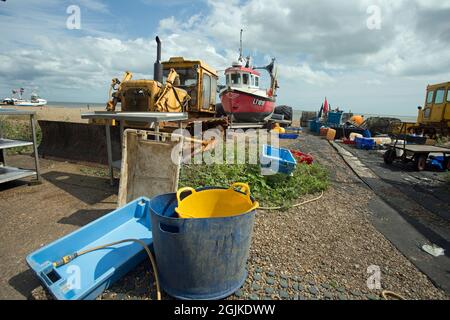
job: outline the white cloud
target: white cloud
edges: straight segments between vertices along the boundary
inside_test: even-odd
[[[288,81],[293,81],[298,82],[299,80],[311,84],[321,86],[326,83],[330,83],[334,82],[334,79],[324,71],[316,71],[312,70],[310,66],[306,64],[296,65],[292,66],[281,64],[279,67],[279,73],[282,81],[284,79]]]
[[[448,19],[450,8],[448,1],[362,0],[335,1],[329,0],[267,0],[227,1],[209,0],[194,15],[183,18],[175,10],[168,16],[161,16],[157,32],[163,41],[163,60],[173,56],[201,59],[221,71],[237,58],[239,43],[239,29],[244,28],[244,53],[254,55],[256,65],[264,65],[273,55],[278,59],[280,79],[279,103],[309,106],[326,95],[355,110],[363,94],[365,108],[391,104],[388,92],[401,92],[403,109],[406,114],[410,105],[420,104],[426,83],[446,81],[450,78],[450,26]],[[61,6],[57,0],[30,0],[25,8],[22,2],[8,2],[8,6],[0,6],[0,28],[7,31],[0,40],[0,89],[5,90],[9,88],[30,83],[45,88],[47,96],[62,98],[74,89],[86,98],[104,101],[111,77],[119,77],[125,69],[134,72],[136,77],[151,77],[155,53],[154,36],[127,39],[109,32],[110,26],[94,19],[83,21],[83,31],[69,34],[65,28],[65,14],[51,14],[49,9]],[[368,5],[377,4],[381,9],[381,30],[368,30],[366,24]],[[78,0],[78,4],[92,11],[110,16],[111,2]],[[370,91],[374,86],[387,92],[383,95]],[[142,2],[156,7],[160,2],[141,0]],[[160,5],[179,6],[179,0]],[[422,90],[410,91],[422,87]]]

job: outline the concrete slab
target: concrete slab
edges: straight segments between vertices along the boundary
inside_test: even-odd
[[[450,197],[443,195],[448,193],[444,173],[429,172],[415,172],[405,165],[387,166],[383,163],[382,152],[361,150],[345,145],[332,142],[332,144],[347,163],[358,175],[379,197],[372,200],[369,207],[373,213],[372,221],[379,231],[397,247],[412,263],[429,277],[435,285],[450,293]],[[435,244],[445,249],[445,255],[440,257],[433,257],[421,250],[421,246],[425,244]],[[440,195],[436,197],[433,192],[427,192],[427,188],[433,188]]]

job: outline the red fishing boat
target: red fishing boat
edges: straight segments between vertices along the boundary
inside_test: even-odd
[[[250,56],[244,60],[242,56],[242,29],[241,31],[241,39],[240,56],[237,62],[234,62],[231,67],[225,70],[226,86],[219,94],[224,111],[229,116],[236,122],[263,122],[271,117],[275,108],[275,101],[277,85],[276,71],[274,75],[274,66],[275,58],[267,67],[257,68],[250,66]],[[261,75],[256,69],[265,69],[269,72],[271,79],[271,83],[270,88],[266,89],[260,88],[261,80]]]

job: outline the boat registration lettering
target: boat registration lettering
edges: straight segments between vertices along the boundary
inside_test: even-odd
[[[262,106],[264,105],[264,101],[262,100],[257,99],[253,99],[253,104],[255,105]]]

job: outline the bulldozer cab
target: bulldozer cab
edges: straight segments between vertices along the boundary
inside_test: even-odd
[[[191,98],[189,102],[187,111],[191,112],[206,113],[214,114],[217,88],[218,75],[216,71],[201,61],[199,60],[186,60],[182,57],[172,57],[167,61],[162,63],[163,67],[163,79],[165,81],[171,69],[173,69],[179,74],[179,83],[177,83],[175,87],[185,90]]]
[[[428,86],[426,96],[425,103],[424,107],[419,109],[418,123],[420,124],[443,123],[447,122],[447,125],[450,126],[450,81],[445,83],[437,84]]]

